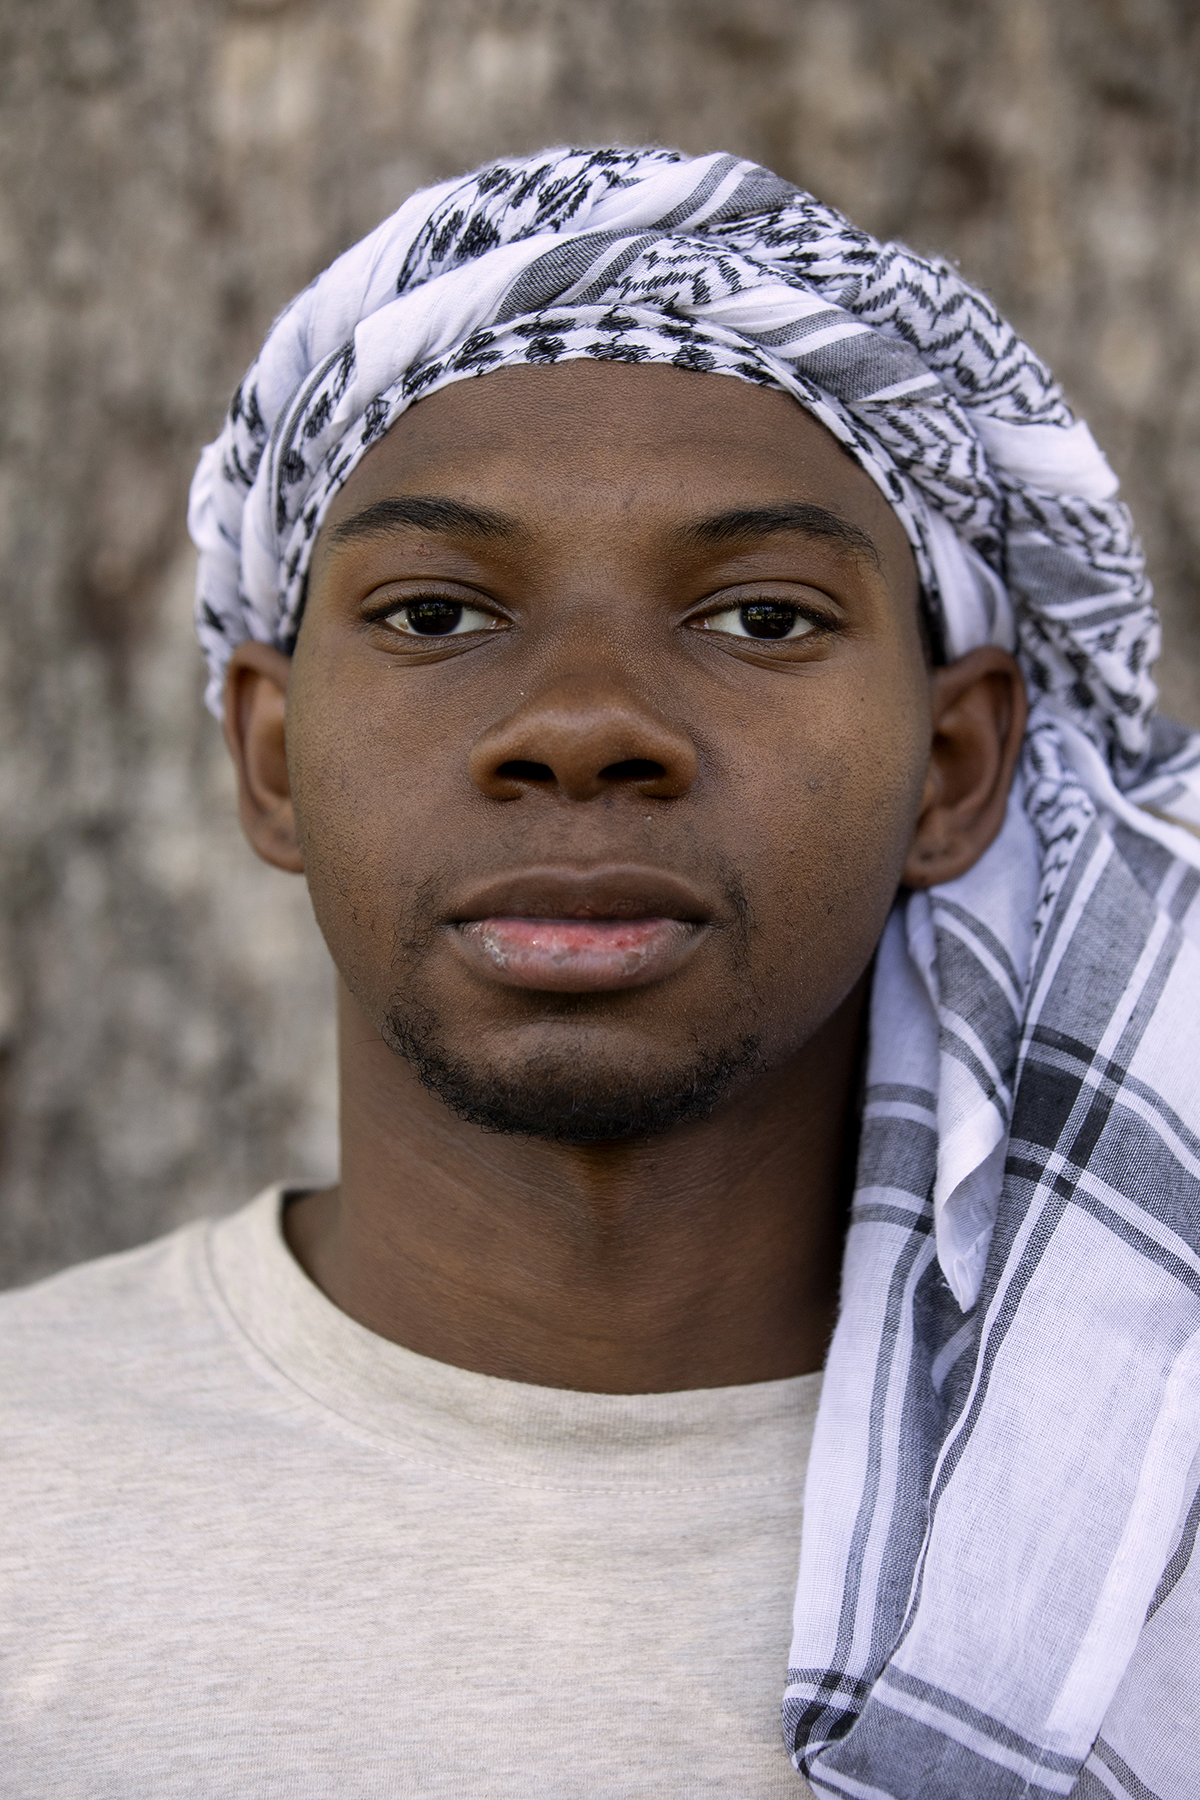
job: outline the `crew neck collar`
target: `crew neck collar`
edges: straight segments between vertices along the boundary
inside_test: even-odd
[[[796,1480],[806,1458],[821,1385],[820,1373],[753,1384],[642,1395],[611,1395],[550,1388],[489,1376],[430,1359],[371,1332],[336,1307],[302,1270],[285,1241],[281,1220],[289,1189],[278,1185],[267,1189],[243,1210],[208,1227],[206,1261],[213,1299],[252,1357],[264,1359],[275,1376],[348,1425],[434,1464],[487,1478],[553,1486],[656,1489],[710,1485],[759,1486]]]

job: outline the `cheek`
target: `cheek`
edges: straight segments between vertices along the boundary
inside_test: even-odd
[[[868,964],[895,897],[920,808],[927,759],[920,706],[888,712],[858,704],[839,708],[823,730],[797,731],[777,742],[774,760],[755,756],[736,785],[743,796],[741,835],[748,849],[747,885],[764,972],[779,988],[784,1013],[809,1016],[837,1004]]]
[[[395,956],[397,927],[427,872],[418,865],[418,850],[436,840],[437,799],[418,745],[407,741],[403,720],[391,716],[380,695],[361,691],[350,673],[341,673],[330,657],[317,680],[318,652],[302,656],[303,634],[288,698],[288,758],[297,827],[312,904],[333,959],[353,990],[360,993],[385,973]]]

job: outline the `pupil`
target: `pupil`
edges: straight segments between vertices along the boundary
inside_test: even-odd
[[[775,603],[761,602],[745,605],[740,610],[741,623],[749,636],[760,638],[777,639],[786,637],[794,626],[797,613],[795,608]]]
[[[406,610],[408,621],[413,631],[425,635],[444,635],[452,633],[461,620],[463,610],[462,605],[440,600],[428,600],[409,604]]]

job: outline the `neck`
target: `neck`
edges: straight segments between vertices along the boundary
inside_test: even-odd
[[[289,1242],[302,1265],[335,1304],[370,1330],[437,1360],[508,1379],[593,1392],[636,1393],[731,1385],[794,1376],[821,1368],[834,1321],[854,1131],[853,1122],[866,978],[816,1036],[790,1060],[754,1081],[707,1119],[642,1142],[581,1147],[501,1137],[455,1118],[386,1046],[343,989],[340,1004],[342,1175],[340,1187],[293,1202],[286,1214]]]

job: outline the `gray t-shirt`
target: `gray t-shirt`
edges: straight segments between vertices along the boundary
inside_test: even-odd
[[[237,1215],[77,1269],[0,1300],[0,1794],[7,1800],[358,1800],[367,1796],[542,1800],[718,1795],[744,1800],[809,1793],[786,1760],[779,1724],[806,1464],[821,1377],[649,1396],[592,1395],[503,1381],[433,1362],[375,1336],[335,1308],[299,1269],[281,1237],[281,1192],[272,1189]]]

